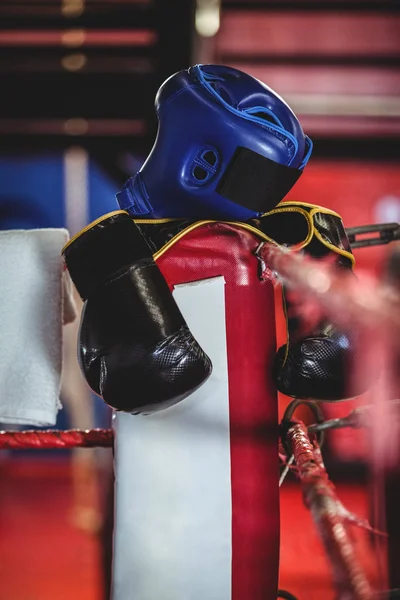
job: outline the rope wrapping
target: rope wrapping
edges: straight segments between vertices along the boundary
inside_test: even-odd
[[[0,431],[0,450],[5,449],[51,449],[64,448],[87,447],[113,447],[114,434],[112,429],[103,429],[81,430],[74,429],[72,430],[36,430],[14,431]]]
[[[372,600],[374,596],[372,590],[358,561],[355,553],[354,546],[345,523],[348,519],[348,515],[336,495],[334,487],[328,477],[317,441],[311,442],[308,436],[306,427],[302,422],[292,424],[287,433],[287,440],[291,447],[297,468],[297,474],[301,484],[304,502],[311,514],[332,566],[334,583],[340,600]]]

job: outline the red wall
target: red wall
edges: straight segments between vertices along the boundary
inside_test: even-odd
[[[337,211],[342,217],[346,227],[351,227],[382,222],[400,222],[400,167],[399,163],[350,162],[311,160],[302,176],[290,193],[287,199],[308,202],[321,205]],[[364,248],[353,251],[356,257],[356,269],[370,269],[375,271],[380,269],[391,246],[381,246],[373,248]]]
[[[398,164],[329,161],[311,160],[304,173],[289,195],[288,199],[319,204],[337,211],[342,217],[346,228],[350,227],[381,222],[400,222],[400,169]],[[366,435],[362,430],[345,429],[329,433],[330,447],[336,459],[343,462],[364,461],[368,455]],[[367,269],[380,274],[391,245],[369,248],[362,248],[354,251],[356,258],[356,273],[362,269]],[[369,402],[367,395],[354,401],[343,402],[338,404],[326,404],[322,407],[327,418],[345,416],[361,402]],[[280,413],[287,401],[283,396],[281,400]]]

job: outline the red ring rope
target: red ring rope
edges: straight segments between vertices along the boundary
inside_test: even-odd
[[[372,600],[373,595],[370,585],[356,556],[353,542],[346,526],[341,504],[336,495],[334,488],[328,477],[317,442],[311,443],[304,424],[300,422],[292,425],[288,432],[287,437],[292,450],[297,468],[297,474],[301,484],[304,501],[311,514],[332,566],[335,586],[338,593],[338,598],[345,598],[353,600]]]
[[[77,430],[36,430],[14,431],[0,431],[0,449],[30,449],[34,448],[39,449],[72,448],[77,447],[111,447],[113,444],[114,434],[112,429]]]

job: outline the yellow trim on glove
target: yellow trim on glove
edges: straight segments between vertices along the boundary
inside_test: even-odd
[[[326,247],[337,254],[341,255],[348,258],[351,262],[353,268],[355,264],[355,259],[354,255],[350,252],[346,250],[337,247],[324,239],[318,230],[314,227],[315,231],[315,235],[320,242]],[[327,214],[331,214],[338,217],[342,220],[340,216],[332,211],[327,210],[321,210],[316,207],[309,213],[311,218],[313,218],[314,214],[318,213]]]
[[[317,211],[323,212],[340,218],[341,220],[341,216],[336,212],[332,210],[322,206],[308,203],[304,202],[292,201],[287,201],[278,206],[293,205],[298,206],[303,207],[301,206],[307,207],[313,209],[317,209]]]
[[[162,256],[166,251],[187,234],[196,229],[204,225],[219,223],[226,224],[239,227],[243,229],[247,230],[255,234],[262,239],[271,243],[271,244],[278,245],[276,242],[261,232],[260,230],[253,226],[246,223],[242,223],[225,221],[207,220],[199,221],[190,225],[175,236],[155,253],[153,256],[154,260],[156,260]]]
[[[264,214],[263,218],[269,215],[285,212],[297,212],[303,215],[307,220],[309,229],[307,238],[295,249],[301,249],[306,247],[311,241],[314,236],[326,247],[333,252],[343,256],[350,260],[352,267],[355,265],[355,257],[351,252],[337,247],[324,239],[315,226],[313,216],[318,213],[326,214],[334,216],[342,220],[341,216],[336,212],[326,208],[316,205],[300,202],[287,202]],[[306,207],[311,208],[311,212],[301,208]]]
[[[294,212],[302,214],[305,218],[307,222],[308,228],[308,232],[306,238],[301,243],[292,245],[294,249],[295,248],[298,250],[303,248],[308,245],[311,240],[313,236],[315,227],[312,219],[309,212],[299,207],[281,206],[283,207],[278,207],[264,214],[262,218],[267,217],[273,214],[278,214],[284,212]]]
[[[115,215],[120,214],[129,214],[123,210],[117,210],[105,214],[95,220],[86,226],[78,232],[66,243],[62,249],[61,254],[63,254],[66,249],[83,234],[91,229],[101,222]]]

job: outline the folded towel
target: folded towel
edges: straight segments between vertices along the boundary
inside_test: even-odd
[[[73,320],[75,312],[71,286],[63,267],[61,249],[68,240],[68,231],[64,229],[39,229],[35,230],[22,230],[0,231],[0,421],[4,423],[40,426],[54,425],[61,404],[59,400],[62,360],[62,324]]]

